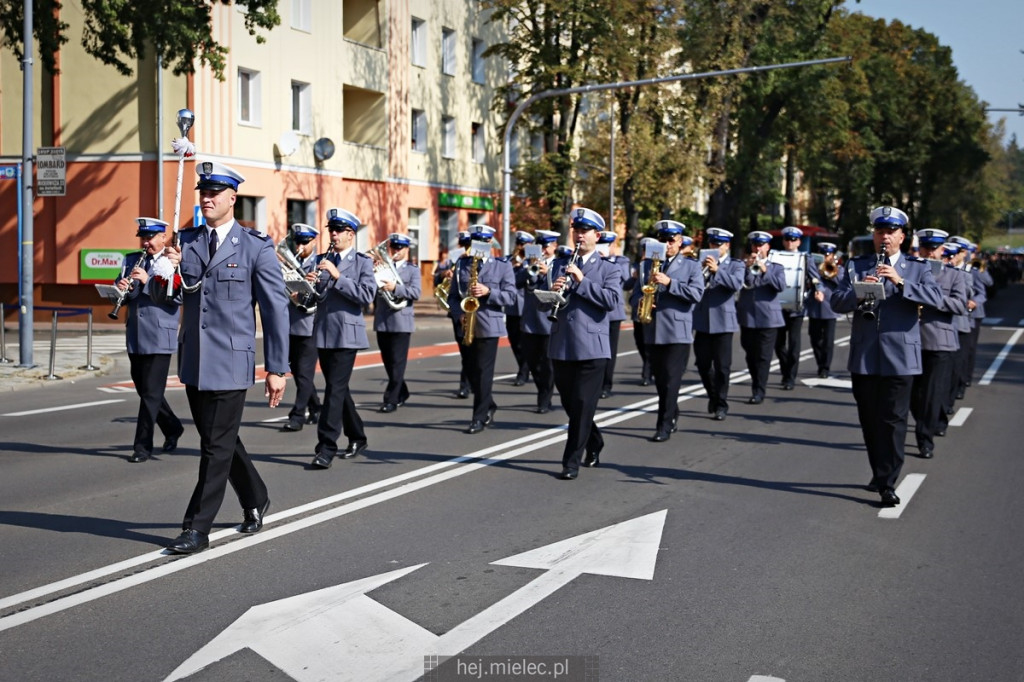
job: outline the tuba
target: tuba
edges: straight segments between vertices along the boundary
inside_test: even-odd
[[[657,290],[657,284],[654,283],[654,276],[660,271],[661,265],[661,260],[655,257],[652,261],[652,266],[647,279],[641,289],[641,298],[638,306],[637,319],[640,324],[650,324],[653,320],[653,312],[655,295]]]
[[[470,266],[469,281],[467,291],[467,295],[460,301],[460,308],[464,312],[463,325],[463,337],[462,341],[463,345],[468,346],[472,345],[475,335],[476,316],[480,306],[480,302],[478,298],[468,293],[478,282],[479,270],[479,266],[482,259],[478,256],[474,255]]]
[[[400,310],[408,306],[408,301],[404,299],[396,299],[394,293],[380,288],[382,284],[392,281],[401,282],[401,278],[387,248],[388,240],[382,241],[368,253],[374,260],[374,276],[378,286],[378,293],[392,310]]]
[[[314,287],[305,277],[306,273],[295,254],[295,245],[290,229],[288,235],[278,244],[276,252],[281,265],[283,278],[289,295],[289,299],[297,308],[305,313],[313,313],[316,309],[317,295]]]

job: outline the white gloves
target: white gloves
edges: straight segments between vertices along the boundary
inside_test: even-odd
[[[176,138],[172,140],[172,148],[175,153],[184,158],[190,158],[194,156],[196,152],[194,144],[186,138]]]

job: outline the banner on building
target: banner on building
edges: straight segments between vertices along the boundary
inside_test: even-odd
[[[139,250],[135,249],[84,249],[80,251],[80,284],[109,284],[119,277],[124,254]]]

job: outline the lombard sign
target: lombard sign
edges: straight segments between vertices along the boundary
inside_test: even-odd
[[[139,249],[83,249],[80,253],[80,283],[87,284],[101,283],[108,284],[112,282],[119,276],[123,258],[125,254]]]
[[[37,196],[66,196],[66,156],[64,147],[39,147],[36,156]]]
[[[494,211],[494,201],[491,197],[486,197],[467,195],[462,195],[443,192],[439,194],[439,206],[444,207],[479,210],[486,211]]]

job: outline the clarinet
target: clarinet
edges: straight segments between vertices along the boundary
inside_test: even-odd
[[[137,282],[135,279],[131,279],[128,286],[124,290],[120,292],[118,297],[111,312],[108,313],[108,318],[116,320],[128,294],[132,292]],[[122,267],[118,280],[125,278],[126,274],[131,271],[127,267],[127,256]],[[136,252],[138,257],[132,265],[132,270],[137,267],[144,257],[141,252]]]

